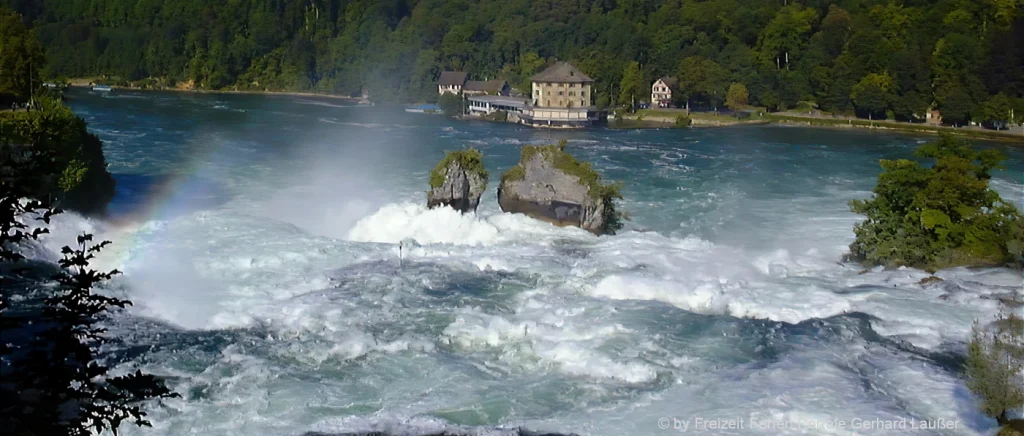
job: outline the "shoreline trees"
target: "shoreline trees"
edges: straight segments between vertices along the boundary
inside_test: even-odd
[[[50,53],[46,69],[52,75],[79,77],[110,75],[124,82],[157,77],[167,84],[201,88],[308,91],[355,95],[366,87],[375,101],[413,101],[429,99],[438,72],[457,68],[484,77],[503,76],[522,91],[529,92],[527,78],[556,59],[571,60],[596,80],[594,101],[607,108],[630,105],[637,70],[646,89],[659,76],[675,76],[686,82],[691,69],[712,73],[694,84],[692,106],[720,107],[732,82],[748,87],[750,104],[782,111],[808,104],[828,112],[922,122],[929,108],[938,108],[947,124],[1003,125],[1005,101],[988,102],[1000,94],[1007,96],[1016,122],[1024,122],[1024,14],[1015,0],[991,0],[985,3],[948,0],[893,2],[878,0],[786,3],[774,0],[636,1],[560,0],[512,3],[496,0],[465,3],[436,0],[245,0],[227,3],[175,0],[137,5],[135,0],[90,0],[46,3],[0,0],[22,12]]]

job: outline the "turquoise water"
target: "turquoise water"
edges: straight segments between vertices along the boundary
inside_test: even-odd
[[[955,367],[973,319],[989,320],[997,311],[992,296],[1021,288],[1021,272],[1002,269],[940,271],[944,282],[926,288],[917,283],[929,274],[911,269],[887,271],[842,263],[856,221],[845,203],[869,195],[882,158],[910,157],[913,148],[931,138],[870,132],[766,126],[721,129],[544,131],[482,122],[456,122],[394,108],[345,106],[334,100],[278,96],[73,91],[70,104],[100,137],[119,188],[108,221],[63,216],[47,244],[54,249],[84,229],[115,241],[99,262],[126,271],[110,287],[136,304],[112,326],[127,357],[121,369],[140,367],[167,377],[183,397],[152,408],[153,429],[127,434],[292,434],[376,430],[413,434],[449,429],[515,435],[515,428],[595,435],[666,434],[697,430],[697,419],[736,423],[738,434],[849,434],[835,425],[871,434],[903,434],[907,430],[863,430],[872,423],[909,419],[948,423],[942,430],[910,430],[922,434],[984,434],[995,424],[980,416]],[[621,234],[604,238],[498,211],[494,189],[502,171],[515,164],[521,145],[550,143],[568,139],[567,150],[625,186],[622,207],[633,217]],[[483,150],[492,183],[476,215],[424,209],[428,173],[445,151],[470,146]],[[1003,147],[1011,159],[992,185],[1020,206],[1024,152]]]

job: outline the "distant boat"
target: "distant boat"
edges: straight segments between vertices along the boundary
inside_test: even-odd
[[[110,92],[113,90],[111,86],[105,85],[95,85],[92,89],[93,91],[104,92]]]
[[[425,104],[406,108],[405,111],[411,113],[442,113],[441,109],[438,105],[430,104]]]

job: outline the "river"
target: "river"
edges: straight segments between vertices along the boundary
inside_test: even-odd
[[[394,108],[347,106],[334,100],[285,96],[72,90],[69,103],[101,139],[118,187],[109,220],[88,220],[67,213],[56,221],[45,245],[54,251],[84,230],[115,242],[98,257],[96,266],[123,270],[107,290],[136,303],[112,321],[111,331],[126,360],[118,370],[140,368],[165,377],[182,396],[150,409],[154,429],[122,428],[127,435],[291,435],[376,430],[407,434],[454,430],[516,435],[516,429],[599,435],[670,434],[731,426],[730,434],[905,434],[889,425],[928,422],[944,426],[911,434],[984,434],[996,425],[979,414],[957,368],[973,319],[991,320],[998,307],[993,297],[1021,287],[1021,272],[1005,269],[943,270],[939,284],[920,285],[924,271],[870,269],[841,262],[859,217],[848,211],[848,200],[869,197],[882,158],[910,157],[914,147],[932,138],[862,131],[760,126],[714,129],[549,131],[481,122],[458,122]],[[494,189],[503,171],[516,163],[521,145],[552,143],[565,138],[570,153],[591,163],[606,179],[624,181],[622,208],[632,216],[621,234],[603,237],[499,212]],[[476,215],[425,209],[428,173],[446,151],[471,146],[482,150],[492,183]],[[1024,151],[987,143],[1009,153],[1008,169],[996,174],[992,186],[1020,207],[1023,195]]]

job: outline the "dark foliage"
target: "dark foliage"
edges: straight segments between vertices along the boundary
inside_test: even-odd
[[[88,435],[106,430],[115,432],[125,420],[141,426],[148,425],[142,407],[145,400],[177,396],[155,377],[138,371],[121,375],[112,375],[101,350],[108,341],[101,323],[110,311],[131,305],[129,301],[97,294],[93,288],[119,273],[90,270],[89,263],[108,242],[92,244],[92,235],[79,235],[76,248],[64,247],[57,266],[31,265],[19,251],[48,231],[45,226],[58,211],[46,200],[31,199],[42,182],[36,177],[40,171],[53,165],[53,151],[5,146],[4,159],[0,164],[0,284],[4,291],[0,295],[0,395],[0,426],[7,435]],[[9,302],[12,288],[23,292],[16,308]],[[32,305],[31,294],[48,294],[41,304]],[[57,270],[55,277],[47,272]]]
[[[25,192],[29,197],[51,199],[63,208],[86,214],[103,214],[114,193],[115,182],[107,167],[100,140],[88,131],[86,123],[59,100],[51,98],[37,98],[34,110],[0,113],[0,160],[13,159],[26,151],[45,152],[49,158],[30,173],[16,179],[21,183],[30,185],[31,189]]]
[[[827,111],[920,121],[932,103],[949,114],[948,123],[983,122],[991,115],[982,107],[993,96],[1003,93],[1018,107],[1016,118],[1024,119],[1024,16],[1018,0],[967,1],[963,0],[857,0],[804,2],[771,0],[549,0],[545,1],[349,0],[241,0],[223,3],[203,0],[109,0],[51,1],[0,0],[23,14],[49,50],[47,70],[53,76],[86,77],[106,75],[111,82],[138,81],[209,89],[306,90],[357,95],[365,88],[374,100],[432,101],[437,91],[433,83],[443,69],[465,71],[479,79],[501,77],[528,93],[528,77],[556,59],[570,60],[594,79],[594,103],[604,107],[620,107],[646,99],[656,77],[678,76],[682,93],[676,103],[702,107],[720,107],[732,83],[743,84],[749,91],[749,104],[776,109],[792,109],[806,100]],[[868,76],[891,78],[882,86]]]

